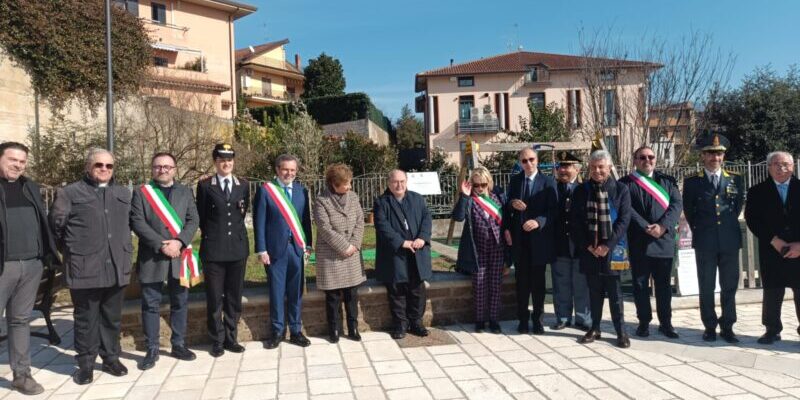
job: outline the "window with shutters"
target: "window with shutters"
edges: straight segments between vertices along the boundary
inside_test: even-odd
[[[616,90],[610,89],[612,90],[603,90],[602,94],[603,102],[603,126],[610,127],[617,126],[618,120],[618,108],[617,101]]]

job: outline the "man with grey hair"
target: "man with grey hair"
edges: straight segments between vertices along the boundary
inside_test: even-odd
[[[13,375],[12,387],[21,393],[27,395],[38,395],[45,389],[33,379],[31,372],[30,343],[30,315],[34,305],[43,270],[57,259],[56,250],[52,232],[47,223],[45,207],[37,184],[24,176],[28,157],[28,148],[21,143],[5,142],[0,145],[0,313],[5,312],[7,327],[8,359]]]
[[[407,174],[401,170],[394,170],[389,173],[387,190],[374,200],[374,208],[376,239],[376,279],[386,285],[392,320],[391,338],[401,339],[409,332],[417,336],[423,337],[429,334],[422,321],[425,309],[425,281],[430,279],[432,274],[430,246],[432,230],[432,217],[421,194],[407,190]]]
[[[304,270],[305,254],[310,253],[312,238],[309,195],[305,187],[295,180],[298,170],[299,162],[295,156],[285,154],[278,157],[275,162],[276,179],[258,187],[253,203],[253,218],[255,250],[267,271],[269,288],[270,304],[271,337],[265,342],[265,347],[269,349],[277,348],[285,337],[286,324],[284,317],[284,308],[288,310],[288,326],[290,333],[290,343],[303,347],[310,346],[310,341],[302,334],[301,303],[304,280]]]
[[[780,333],[783,327],[781,321],[781,309],[786,287],[793,290],[796,315],[800,319],[800,182],[794,175],[794,161],[792,155],[786,152],[771,152],[767,157],[769,177],[748,190],[745,208],[745,219],[749,228],[758,239],[760,272],[763,288],[762,323],[767,330],[757,341],[761,344],[771,344],[781,339]]]
[[[85,176],[80,180],[58,190],[49,216],[59,249],[64,258],[66,284],[69,288],[74,307],[74,343],[79,370],[72,376],[76,383],[81,385],[93,382],[94,363],[98,353],[103,360],[102,369],[113,376],[127,375],[127,369],[120,361],[120,323],[124,289],[130,282],[132,246],[129,220],[131,193],[126,187],[114,184],[114,155],[105,149],[91,149],[87,156]]]
[[[578,343],[590,343],[601,337],[600,328],[604,296],[608,297],[613,324],[617,334],[617,346],[623,348],[630,347],[630,341],[625,329],[624,321],[623,302],[620,278],[621,272],[628,268],[625,253],[624,243],[631,215],[630,193],[627,186],[611,178],[611,155],[606,150],[597,150],[591,154],[589,164],[589,180],[575,189],[573,210],[571,218],[571,235],[580,254],[580,268],[587,278],[592,318],[592,328],[580,339]]]

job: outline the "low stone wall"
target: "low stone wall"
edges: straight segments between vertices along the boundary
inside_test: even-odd
[[[368,119],[357,120],[337,123],[322,125],[323,132],[327,135],[342,136],[346,135],[349,132],[354,132],[368,138],[375,143],[381,145],[388,145],[390,141],[389,133],[373,122]]]
[[[445,325],[460,322],[474,322],[474,314],[471,278],[455,273],[435,273],[427,292],[426,308],[423,320],[426,326]],[[264,340],[269,336],[269,301],[266,288],[253,288],[245,291],[242,317],[239,323],[239,341]],[[391,327],[391,319],[385,287],[370,279],[359,289],[359,331],[385,330]],[[316,336],[328,335],[325,311],[324,293],[310,286],[303,298],[302,316],[304,330],[307,335]],[[131,300],[125,304],[122,317],[122,345],[126,348],[144,349],[144,337],[141,325],[141,308],[138,300]],[[190,295],[188,315],[187,344],[192,345],[210,342],[206,326],[206,303],[202,293]],[[501,305],[501,320],[514,319],[516,315],[516,301],[512,277],[506,277],[503,283]],[[161,345],[169,349],[169,305],[165,303],[161,308]]]

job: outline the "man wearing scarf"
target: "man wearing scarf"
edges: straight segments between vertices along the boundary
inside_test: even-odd
[[[630,193],[627,187],[610,177],[612,163],[610,154],[604,150],[597,150],[590,155],[589,168],[589,180],[575,189],[571,231],[572,237],[580,254],[580,269],[587,277],[592,318],[592,327],[578,343],[590,343],[599,338],[604,294],[608,297],[613,322],[617,335],[617,346],[623,348],[630,347],[630,341],[624,327],[623,302],[620,279],[621,270],[627,269],[625,238],[631,215]]]
[[[639,325],[635,334],[640,337],[649,337],[649,323],[652,319],[649,282],[651,275],[654,281],[659,331],[668,338],[674,339],[679,337],[671,323],[671,300],[672,290],[670,281],[676,247],[676,230],[679,217],[682,211],[682,199],[674,178],[656,171],[656,155],[652,148],[643,145],[633,153],[635,171],[619,180],[629,188],[631,199],[631,221],[628,233],[631,266],[633,275],[633,289]]]

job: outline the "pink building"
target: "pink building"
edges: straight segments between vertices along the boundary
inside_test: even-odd
[[[429,148],[440,147],[448,153],[452,162],[459,162],[468,133],[476,143],[490,142],[503,137],[505,131],[517,131],[521,130],[520,117],[530,118],[529,103],[541,108],[553,103],[565,111],[567,125],[573,134],[573,140],[585,141],[601,133],[612,153],[620,154],[622,163],[630,151],[640,143],[646,132],[646,75],[660,65],[645,62],[607,59],[518,51],[428,70],[416,75],[415,90],[422,93],[416,100],[416,111],[424,113],[425,130]]]
[[[237,49],[235,53],[238,92],[244,95],[247,107],[251,108],[288,103],[299,98],[303,91],[304,77],[299,54],[295,54],[293,64],[287,61],[285,46],[290,42],[288,38],[283,40]]]
[[[237,91],[234,54],[234,21],[255,12],[257,7],[232,0],[113,0],[116,4],[144,20],[153,40],[153,69],[150,81],[143,90],[144,94],[168,102],[177,107],[214,114],[222,118],[231,119],[235,118]]]

